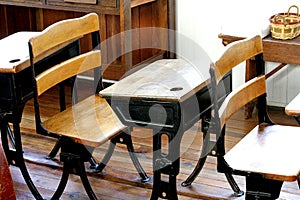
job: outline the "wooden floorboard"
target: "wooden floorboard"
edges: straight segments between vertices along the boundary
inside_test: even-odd
[[[207,161],[202,171],[193,184],[189,187],[184,188],[180,184],[192,172],[200,154],[202,135],[200,125],[202,123],[196,123],[193,127],[184,134],[181,145],[181,162],[180,173],[177,178],[179,199],[185,200],[190,199],[244,199],[244,197],[234,197],[232,191],[223,174],[216,172],[216,158],[212,157],[208,157]],[[104,171],[100,173],[96,173],[89,169],[89,164],[87,163],[88,176],[92,186],[96,194],[99,199],[109,200],[113,199],[132,200],[149,199],[151,194],[152,180],[147,183],[141,183],[138,175],[134,167],[124,146],[118,145],[112,157]],[[54,160],[47,160],[45,157],[55,143],[57,139],[41,136],[36,134],[34,129],[33,102],[29,101],[25,107],[21,126],[24,155],[29,172],[37,187],[44,198],[50,199],[59,181],[62,170],[58,155]],[[150,129],[134,128],[132,134],[137,156],[148,175],[152,178],[152,133]],[[248,131],[254,127],[256,122],[256,113],[254,112],[253,117],[249,119],[244,119],[244,114],[242,109],[229,122],[227,128],[226,145],[226,149],[230,148],[240,140],[245,134]],[[71,175],[67,186],[61,199],[66,199],[79,200],[88,198],[82,186],[79,178],[75,175]],[[10,166],[16,192],[17,199],[34,199],[29,191],[18,168]],[[57,91],[55,88],[41,97],[42,114],[48,115],[57,111],[58,107],[53,105],[58,102]],[[280,199],[300,199],[300,191],[296,182],[284,183],[281,193]],[[297,125],[293,118],[285,116],[282,109],[270,108],[271,117],[274,121],[291,125]],[[96,149],[93,154],[96,159],[100,161],[106,151],[108,144],[104,145]],[[235,176],[236,180],[240,187],[245,191],[245,182],[244,177]],[[71,98],[69,94],[67,101],[70,102]]]

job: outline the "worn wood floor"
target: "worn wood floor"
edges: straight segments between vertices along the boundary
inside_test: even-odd
[[[183,188],[180,184],[192,171],[199,157],[201,145],[202,135],[199,122],[188,131],[184,135],[181,145],[181,164],[180,173],[177,178],[179,199],[183,200],[190,199],[244,199],[244,197],[235,198],[229,185],[226,180],[224,175],[216,172],[216,159],[212,157],[208,158],[204,168],[193,184],[189,187]],[[89,170],[88,176],[94,190],[99,199],[113,199],[132,200],[149,199],[151,194],[152,180],[148,183],[141,183],[132,163],[124,146],[118,145],[114,154],[108,165],[102,173],[95,173]],[[29,172],[37,187],[40,192],[45,199],[50,199],[58,183],[61,173],[61,164],[58,156],[53,160],[48,160],[44,158],[51,149],[57,140],[41,136],[36,134],[34,130],[34,122],[32,101],[29,101],[25,108],[21,125],[24,154]],[[152,145],[151,130],[139,128],[135,128],[132,133],[135,148],[139,159],[146,172],[152,177]],[[256,122],[256,112],[251,119],[244,120],[243,109],[230,120],[227,127],[226,148],[229,149],[243,137],[246,132],[253,128]],[[75,200],[88,199],[80,180],[77,176],[73,175],[69,177],[69,181],[62,198]],[[11,170],[17,197],[17,199],[34,199],[29,191],[18,168],[11,166]],[[42,113],[47,115],[57,111],[58,107],[53,105],[57,102],[57,90],[55,88],[42,96]],[[280,199],[300,199],[300,191],[296,182],[284,183],[281,194]],[[292,118],[285,116],[282,109],[270,109],[271,116],[274,121],[287,124],[298,125]],[[94,157],[100,161],[108,145],[106,144],[95,150]],[[245,189],[245,184],[244,177],[237,177],[236,181],[242,189]],[[67,100],[70,101],[70,95]],[[87,170],[89,166],[87,163]]]

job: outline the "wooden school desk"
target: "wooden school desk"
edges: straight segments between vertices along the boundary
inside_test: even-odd
[[[108,100],[113,109],[123,123],[128,126],[137,127],[149,128],[153,130],[153,170],[154,174],[153,181],[153,187],[151,199],[165,198],[170,199],[177,199],[176,178],[179,172],[180,160],[180,142],[184,132],[187,130],[205,114],[210,113],[209,108],[211,104],[208,92],[207,85],[209,81],[209,62],[199,66],[195,66],[185,60],[177,59],[167,59],[157,61],[135,72],[109,87],[101,91],[100,95]],[[223,80],[226,90],[217,94],[221,100],[231,88],[231,75],[229,75]],[[166,147],[162,147],[164,143],[163,139],[164,135],[168,138]]]
[[[19,167],[26,183],[36,199],[42,199],[42,198],[32,181],[27,169],[24,161],[20,129],[20,124],[24,107],[27,101],[33,98],[32,75],[30,68],[28,44],[29,39],[40,32],[18,32],[0,40],[0,122],[2,145],[7,158],[8,163]],[[74,43],[67,45],[64,50],[55,55],[44,58],[40,61],[40,68],[47,67],[47,63],[55,61],[71,56],[78,51],[78,45],[75,41]],[[12,123],[13,131],[10,128],[9,123]],[[9,140],[13,144],[9,146]]]

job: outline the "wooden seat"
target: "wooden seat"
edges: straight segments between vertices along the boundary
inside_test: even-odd
[[[93,147],[96,147],[111,139],[117,135],[121,131],[126,131],[127,127],[122,124],[109,105],[104,98],[102,98],[97,94],[85,99],[77,104],[66,110],[55,115],[49,119],[43,122],[45,129],[52,132],[71,138],[76,142]]]
[[[258,125],[250,132],[236,145],[225,155],[225,159],[230,166],[231,167],[236,170],[245,171],[248,173],[260,173],[264,178],[282,181],[296,181],[300,173],[300,160],[297,155],[299,149],[298,145],[300,140],[299,127],[277,125],[262,124]]]
[[[61,148],[60,159],[63,163],[63,171],[61,180],[57,189],[52,198],[57,200],[61,196],[67,183],[69,174],[74,173],[80,176],[84,187],[90,199],[97,199],[94,193],[86,175],[84,162],[89,162],[92,158],[92,153],[95,148],[110,140],[110,145],[108,150],[102,161],[96,168],[97,173],[102,170],[112,155],[116,143],[118,142],[126,145],[132,160],[143,181],[148,181],[148,177],[142,168],[134,152],[131,138],[129,128],[122,124],[112,110],[106,100],[101,98],[98,93],[102,88],[101,52],[100,47],[99,25],[98,14],[92,13],[79,18],[60,21],[50,26],[37,36],[30,39],[29,43],[31,67],[33,72],[34,92],[34,103],[37,133],[53,137],[60,137],[59,144]],[[61,112],[54,115],[48,119],[44,119],[41,115],[39,104],[39,96],[52,87],[68,79],[89,70],[93,70],[94,74],[95,88],[94,94]],[[42,56],[55,54],[53,49],[58,47],[63,48],[66,44],[84,37],[86,37],[87,34],[91,41],[91,49],[86,52],[82,52],[78,55],[53,66],[37,75],[35,74],[36,64]]]
[[[262,59],[262,42],[260,36],[236,42],[229,45],[223,55],[216,62],[212,63],[210,69],[212,89],[211,96],[213,103],[211,125],[208,132],[216,134],[217,141],[215,147],[218,164],[218,171],[221,172],[234,175],[241,175],[246,177],[246,199],[275,199],[279,197],[283,181],[296,181],[300,174],[300,159],[297,144],[300,138],[300,127],[277,125],[272,122],[267,113],[266,86],[266,78],[264,74],[264,63]],[[258,125],[243,138],[231,149],[226,153],[224,146],[224,138],[226,134],[226,123],[232,115],[245,105],[253,100],[257,100],[258,118]],[[218,105],[217,100],[215,96],[218,84],[224,75],[242,61],[250,58],[255,57],[257,69],[257,75],[255,77],[231,92],[226,98],[222,105]]]

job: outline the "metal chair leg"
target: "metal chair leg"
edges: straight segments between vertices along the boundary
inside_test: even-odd
[[[140,163],[135,153],[132,141],[131,135],[124,133],[123,134],[123,138],[126,145],[131,159],[137,171],[142,179],[141,181],[144,182],[148,182],[150,179],[145,172]]]
[[[93,191],[91,186],[88,180],[87,175],[85,169],[84,163],[79,161],[78,164],[77,168],[77,172],[80,177],[87,194],[88,194],[89,198],[92,199],[97,199],[97,198],[94,192]]]
[[[55,144],[51,151],[48,155],[48,156],[45,157],[48,159],[52,159],[56,156],[58,152],[61,147],[61,137],[59,138],[58,139]]]
[[[137,157],[136,156],[133,145],[131,135],[125,132],[122,133],[113,139],[111,139],[108,150],[107,151],[104,157],[101,162],[99,162],[95,168],[95,169],[97,172],[101,172],[106,166],[106,165],[109,161],[114,151],[117,142],[118,143],[125,144],[129,153],[131,159],[135,167],[141,178],[141,181],[144,182],[148,182],[150,179],[142,167]]]
[[[88,162],[91,158],[91,152],[92,152],[94,148],[89,148],[84,145],[77,143],[74,142],[70,139],[66,137],[61,137],[61,144],[62,142],[60,157],[61,162],[63,162],[63,171],[61,179],[56,191],[55,192],[52,198],[53,199],[59,199],[63,192],[66,186],[68,179],[70,173],[80,176],[83,185],[90,199],[98,199],[93,191],[91,186],[88,180],[85,168],[84,162]]]
[[[20,128],[19,123],[13,123],[14,137],[16,150],[14,155],[15,159],[15,165],[19,168],[28,187],[32,193],[36,200],[37,199],[43,199],[42,197],[35,186],[28,172],[23,155],[22,144],[21,139]],[[4,134],[1,135],[4,136]]]
[[[97,163],[95,167],[92,167],[91,165],[91,167],[95,169],[96,172],[102,172],[102,171],[106,166],[112,155],[114,151],[116,143],[115,143],[111,141],[110,142],[107,152],[106,150],[106,153],[101,162]]]
[[[196,166],[193,171],[185,181],[180,184],[184,187],[190,186],[199,174],[201,171],[205,163],[207,156],[208,155],[201,157],[198,161]]]
[[[90,199],[97,199],[96,195],[95,194],[92,189],[87,177],[84,164],[81,160],[76,158],[74,159],[70,159],[69,161],[65,161],[63,167],[63,171],[61,179],[59,184],[54,194],[51,199],[59,199],[63,193],[64,190],[68,181],[69,175],[71,171],[71,170],[75,168],[76,172],[80,177],[83,185]]]
[[[192,184],[193,180],[194,181],[201,171],[206,161],[208,155],[210,151],[210,143],[211,143],[209,135],[207,135],[208,131],[209,123],[205,118],[206,117],[202,117],[202,122],[203,140],[203,144],[201,152],[200,157],[194,169],[187,179],[183,182],[180,184],[184,187],[186,187]]]
[[[11,129],[8,123],[7,124],[7,133],[11,142],[11,143],[14,149],[16,145],[15,144],[14,136],[12,131],[11,130]]]
[[[228,183],[229,183],[231,187],[234,192],[234,196],[237,197],[243,196],[244,194],[245,193],[241,190],[240,189],[238,185],[234,179],[232,175],[233,174],[227,173],[225,173],[226,179],[227,177]]]
[[[68,181],[69,175],[70,174],[69,169],[70,168],[69,163],[65,162],[63,166],[63,170],[61,179],[59,184],[54,194],[51,199],[59,199],[61,196],[65,188]]]

